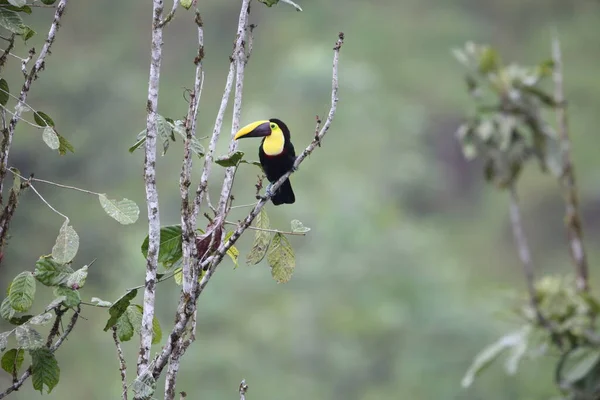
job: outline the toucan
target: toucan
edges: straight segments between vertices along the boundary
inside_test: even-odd
[[[273,119],[256,121],[245,126],[238,131],[234,137],[234,140],[251,137],[263,137],[259,149],[259,157],[260,163],[267,178],[270,183],[266,190],[268,195],[270,195],[270,186],[275,182],[284,174],[292,169],[296,158],[294,147],[290,139],[290,131],[284,122],[275,118],[271,118]],[[295,203],[295,196],[289,178],[272,194],[271,199],[274,205],[291,204]]]

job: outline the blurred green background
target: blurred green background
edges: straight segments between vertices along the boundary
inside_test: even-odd
[[[450,52],[468,40],[494,45],[507,60],[531,64],[547,59],[552,28],[557,27],[563,46],[575,161],[594,288],[599,284],[594,266],[599,257],[600,167],[597,108],[600,103],[600,5],[597,1],[531,0],[376,0],[304,0],[302,14],[283,3],[270,9],[254,1],[250,22],[257,24],[253,55],[247,68],[242,123],[277,116],[290,126],[295,147],[301,150],[313,137],[315,113],[323,116],[329,108],[332,48],[339,30],[347,35],[340,62],[340,102],[335,122],[323,144],[292,177],[297,199],[293,206],[267,207],[274,228],[289,229],[289,220],[297,218],[313,229],[306,238],[291,237],[297,256],[297,267],[290,283],[277,285],[266,264],[235,269],[227,258],[199,300],[198,339],[184,359],[177,386],[193,399],[234,399],[242,377],[250,384],[248,399],[412,399],[549,399],[554,395],[551,358],[524,363],[517,377],[507,377],[499,364],[488,371],[468,390],[461,389],[459,381],[479,348],[517,326],[518,321],[505,315],[507,293],[525,288],[509,229],[506,195],[484,184],[478,163],[465,163],[453,134],[469,106],[461,68]],[[103,213],[95,197],[37,184],[37,188],[58,209],[69,216],[82,241],[76,266],[97,258],[82,294],[86,301],[95,296],[114,301],[127,288],[143,283],[144,261],[139,249],[146,233],[141,151],[130,155],[127,150],[144,126],[149,57],[151,1],[71,1],[49,61],[30,95],[28,103],[52,116],[60,133],[72,142],[77,152],[60,158],[43,144],[39,132],[22,123],[18,129],[9,163],[27,174],[135,200],[143,211],[136,225],[123,227]],[[78,326],[58,354],[62,381],[46,399],[118,399],[121,387],[115,350],[109,333],[103,332],[107,311],[85,306]],[[556,182],[540,174],[533,164],[520,183],[526,226],[539,272],[571,271],[562,223],[563,207]],[[227,72],[239,9],[239,0],[199,0],[206,36],[206,78],[199,117],[199,137],[210,134]],[[39,255],[49,253],[62,220],[28,191],[16,215],[0,281],[4,288],[19,271],[32,268]],[[182,91],[192,86],[196,37],[192,11],[181,10],[166,34],[158,111],[165,116],[181,118],[188,109]],[[162,224],[179,224],[179,181],[181,146],[179,141],[157,163]],[[173,282],[160,284],[157,311],[164,330],[171,328],[179,290]],[[252,203],[256,170],[249,167],[238,173],[234,190],[237,204]],[[37,9],[27,21],[40,33],[32,41],[39,49],[53,10]],[[125,344],[132,380],[137,351],[134,341]],[[240,149],[256,159],[258,140],[240,142]],[[21,79],[14,59],[6,76],[16,89]],[[29,383],[11,398],[26,399],[38,397]],[[215,167],[211,197],[217,198],[222,168]],[[237,243],[244,258],[253,234]],[[4,373],[0,384],[8,387],[11,379]],[[218,155],[226,153],[226,141],[220,142]],[[238,210],[230,219],[241,219],[245,212]],[[162,399],[162,383],[156,397]]]

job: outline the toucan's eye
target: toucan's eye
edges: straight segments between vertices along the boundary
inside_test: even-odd
[[[271,123],[270,127],[273,131],[274,130],[277,128],[277,125],[273,123]]]

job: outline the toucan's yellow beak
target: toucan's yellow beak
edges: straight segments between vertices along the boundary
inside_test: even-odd
[[[238,131],[234,137],[234,140],[244,137],[263,137],[271,135],[270,120],[259,120],[261,121],[256,121],[245,126]]]

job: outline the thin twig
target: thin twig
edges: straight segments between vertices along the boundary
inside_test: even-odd
[[[13,48],[14,46],[15,34],[12,34],[8,39],[7,37],[8,44],[6,48],[0,57],[0,73],[2,72],[2,68],[3,68],[6,62],[8,54],[10,54],[10,52]]]
[[[568,127],[568,121],[563,84],[563,71],[560,44],[557,34],[555,32],[552,43],[552,53],[554,65],[553,77],[555,89],[556,114],[558,129],[561,141],[562,159],[562,174],[560,181],[564,193],[566,210],[565,220],[571,253],[576,271],[576,285],[578,290],[584,292],[589,290],[589,271],[586,253],[584,248],[582,228],[574,166],[571,161],[571,144]]]
[[[35,188],[30,182],[28,186],[29,187],[30,187],[42,201],[44,203],[54,212],[67,220],[69,220],[69,218],[68,217],[57,210],[48,202],[45,199]]]
[[[260,228],[252,226],[249,226],[247,229],[259,231],[269,232],[274,233],[278,233],[286,235],[306,236],[306,233],[302,232],[280,231],[282,230],[270,229]],[[225,224],[233,225],[237,226],[240,224],[233,222],[229,221],[225,221]]]
[[[102,194],[98,193],[84,189],[72,186],[61,184],[46,180],[37,178],[30,178],[31,181],[43,183],[55,186],[57,187],[69,189],[89,194],[98,196]]]
[[[121,377],[122,385],[123,388],[122,397],[123,400],[127,400],[128,395],[126,373],[126,364],[124,356],[121,345],[118,338],[116,325],[112,327],[112,334],[117,352],[117,356],[119,361],[119,369]]]
[[[180,0],[173,0],[173,5],[171,10],[164,19],[159,24],[161,28],[163,28],[169,24],[174,17],[180,2]]]
[[[137,376],[140,377],[148,368],[153,331],[154,306],[156,291],[156,280],[160,238],[159,199],[156,182],[156,163],[158,104],[160,73],[162,58],[163,30],[160,25],[163,12],[163,0],[153,0],[153,17],[151,47],[151,57],[149,77],[147,106],[147,120],[144,167],[144,177],[148,218],[148,230],[149,240],[147,256],[143,310],[140,338],[140,347],[137,365]]]
[[[240,400],[246,400],[246,396],[245,396],[248,390],[248,386],[246,383],[245,379],[243,379],[240,384],[239,387]]]
[[[297,4],[291,0],[281,0],[282,3],[286,3],[293,6],[296,10],[297,11],[303,11],[301,7]]]
[[[19,58],[21,57],[15,56],[15,57],[21,60],[21,70],[26,79],[28,74],[27,70],[27,66],[35,54],[35,49],[31,48],[28,53],[28,57],[24,58]]]
[[[535,314],[538,323],[547,330],[556,346],[562,349],[562,338],[554,331],[551,321],[547,320],[541,312],[534,284],[534,265],[526,236],[524,231],[517,193],[514,185],[510,186],[510,220],[514,239],[523,268],[525,274],[530,306]]]
[[[247,208],[250,207],[255,207],[257,203],[258,202],[255,202],[253,203],[241,205],[233,206],[229,209]]]

